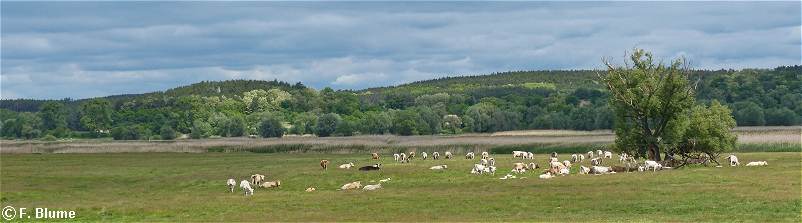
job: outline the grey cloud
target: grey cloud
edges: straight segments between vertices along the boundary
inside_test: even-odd
[[[599,69],[601,57],[610,56],[619,59],[623,52],[634,47],[647,48],[666,60],[683,55],[692,61],[695,68],[721,68],[770,67],[800,63],[800,2],[723,3],[707,2],[584,2],[562,3],[537,2],[519,3],[411,3],[207,2],[155,3],[151,2],[101,3],[4,3],[2,9],[2,93],[1,98],[76,98],[155,91],[204,80],[247,79],[279,80],[304,83],[317,88],[328,86],[353,89],[396,84],[449,75],[481,74],[511,70],[548,69]]]

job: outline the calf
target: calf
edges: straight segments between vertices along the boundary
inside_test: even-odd
[[[443,170],[447,169],[447,165],[439,165],[431,167],[430,166],[430,170]]]
[[[342,169],[349,169],[354,166],[355,166],[352,162],[351,163],[345,164],[340,165],[339,168]]]
[[[262,188],[268,188],[279,187],[281,185],[281,181],[277,180],[278,181],[271,181],[265,182],[259,185]]]
[[[612,152],[608,151],[604,151],[604,153],[603,157],[607,159],[612,159]]]
[[[525,173],[527,168],[526,165],[526,164],[519,162],[518,163],[514,163],[513,166],[512,172],[519,173]]]
[[[345,184],[340,188],[340,190],[344,190],[357,189],[361,188],[362,186],[360,181],[355,181],[357,182],[353,182]]]
[[[475,156],[473,152],[468,152],[465,157],[467,159],[474,159]]]
[[[650,168],[652,168],[654,173],[657,169],[662,169],[662,165],[659,163],[655,161],[650,160],[646,160],[648,161],[645,161],[645,169],[648,170]]]
[[[371,153],[372,159],[377,160],[380,158],[378,153],[372,153],[372,155]]]
[[[227,186],[230,188],[230,192],[234,193],[234,187],[236,187],[236,181],[233,179],[228,179],[227,182]]]

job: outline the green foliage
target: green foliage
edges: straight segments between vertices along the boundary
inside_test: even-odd
[[[697,105],[691,110],[691,114],[688,123],[685,127],[683,140],[677,151],[672,151],[673,153],[682,154],[704,153],[716,158],[720,154],[730,152],[735,148],[736,142],[736,135],[730,131],[736,126],[736,122],[731,115],[731,111],[725,106],[714,100],[709,107],[702,105]]]
[[[111,135],[113,139],[118,140],[131,140],[148,139],[151,135],[149,130],[145,126],[139,125],[134,125],[132,126],[122,126],[116,127],[111,130]]]
[[[274,116],[269,116],[262,119],[259,124],[258,130],[259,136],[266,138],[270,138],[275,137],[280,138],[284,135],[285,129],[282,125],[280,119]]]
[[[193,122],[193,126],[191,129],[190,137],[194,139],[207,138],[210,136],[213,130],[212,126],[208,123],[200,120],[197,120]]]
[[[40,109],[39,115],[41,119],[42,125],[41,124],[42,130],[50,130],[55,129],[61,127],[66,127],[66,111],[63,104],[59,102],[51,101],[43,104]]]
[[[608,68],[607,75],[601,75],[601,81],[606,84],[611,94],[610,105],[615,112],[615,118],[616,147],[625,152],[642,156],[646,152],[649,159],[660,160],[660,148],[676,146],[674,145],[680,140],[671,136],[681,136],[682,128],[673,128],[676,122],[681,122],[686,118],[684,114],[689,110],[694,103],[693,91],[687,76],[688,70],[683,67],[685,62],[682,58],[674,60],[670,65],[655,64],[651,53],[636,48],[630,56],[632,66],[619,67],[606,63]]]
[[[115,96],[93,99],[71,100],[0,100],[0,135],[9,138],[29,138],[49,134],[59,137],[67,137],[75,132],[82,137],[103,137],[114,127],[143,128],[148,132],[159,133],[162,126],[169,125],[178,134],[196,132],[195,139],[216,135],[225,137],[257,134],[260,121],[265,114],[274,115],[290,124],[288,132],[294,134],[316,134],[320,114],[336,114],[342,119],[342,126],[319,132],[329,135],[375,134],[399,134],[410,135],[471,132],[491,132],[530,129],[569,129],[584,130],[626,128],[639,122],[617,121],[615,114],[622,109],[610,104],[611,94],[605,82],[596,80],[596,71],[580,70],[576,71],[519,71],[480,76],[449,77],[389,87],[375,88],[357,91],[325,89],[318,91],[299,83],[293,84],[277,81],[241,80],[202,82],[161,92]],[[802,120],[802,65],[769,69],[719,70],[713,71],[681,69],[683,75],[701,78],[691,100],[670,100],[687,102],[695,100],[707,104],[714,100],[730,107],[739,125],[798,125]],[[662,103],[665,91],[655,90],[673,84],[642,72],[627,80],[627,84],[638,83],[644,88],[623,95],[643,95],[641,112],[649,117],[649,126],[656,134],[662,125],[668,131],[682,127],[683,120],[675,120],[656,111],[670,111],[680,107],[690,109],[687,103]],[[646,148],[637,148],[659,140],[658,147],[672,148],[681,141],[682,131],[672,131],[663,136],[653,134],[648,142],[640,142],[624,137],[622,147],[645,154]],[[648,66],[643,68],[631,67],[632,72],[673,70],[672,65],[662,67]],[[462,126],[445,126],[445,115],[455,115],[462,121]],[[202,130],[196,128],[196,121],[204,122]],[[644,131],[632,131],[630,135],[643,134]]]
[[[337,128],[341,121],[340,115],[333,113],[326,113],[328,114],[321,115],[318,119],[315,129],[316,133],[319,137],[326,137],[330,136],[335,133]]]
[[[93,131],[108,130],[112,125],[112,109],[108,100],[102,99],[94,99],[85,102],[81,104],[80,109],[80,122],[83,127],[89,130]]]
[[[177,136],[176,132],[175,131],[172,127],[168,125],[165,125],[161,127],[160,132],[160,139],[167,140],[171,140],[176,138]]]

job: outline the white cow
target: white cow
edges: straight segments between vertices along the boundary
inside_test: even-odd
[[[487,173],[490,173],[491,175],[495,175],[496,169],[498,169],[494,166],[486,166],[484,170],[483,171]]]
[[[579,162],[579,158],[578,154],[572,154],[571,157],[571,161],[575,162],[573,163]]]
[[[588,174],[590,172],[590,168],[584,166],[580,166],[580,169],[579,174]]]
[[[430,170],[443,170],[447,169],[447,165],[436,165],[438,166],[434,166],[430,167]]]
[[[602,157],[604,155],[602,150],[598,150],[596,151],[599,157]]]
[[[423,160],[426,160],[428,156],[429,155],[425,152],[421,152],[421,156]]]
[[[648,161],[645,161],[645,169],[648,170],[650,168],[652,168],[654,173],[657,169],[662,169],[662,165],[659,163],[655,161],[650,160],[646,160]]]
[[[579,162],[582,162],[585,158],[586,157],[582,154],[579,154]]]
[[[492,157],[491,156],[488,160],[488,164],[491,166],[495,166],[495,159]]]
[[[587,154],[588,154],[588,158],[593,158],[594,156],[594,152],[592,151],[588,151]]]
[[[512,164],[514,165],[512,172],[517,173],[525,173],[527,168],[526,165],[526,164],[520,162]]]
[[[740,165],[739,161],[737,157],[734,155],[732,154],[726,157],[726,159],[728,159],[730,163],[731,166],[736,166]]]
[[[474,164],[474,166],[471,171],[472,174],[482,174],[486,167],[486,166],[479,164]]]
[[[475,154],[472,152],[468,152],[465,157],[467,159],[473,159],[475,158]]]
[[[449,159],[453,158],[453,154],[450,152],[445,152],[444,157],[445,155],[445,159]]]
[[[244,192],[246,197],[248,195],[253,195],[254,190],[253,189],[251,186],[250,182],[246,180],[244,180],[240,182],[240,187]]]
[[[339,168],[342,169],[349,169],[354,166],[356,166],[351,162],[349,163],[340,165]]]
[[[755,162],[750,162],[745,165],[746,166],[766,166],[768,165],[766,161],[753,161]]]
[[[439,152],[433,152],[432,154],[432,158],[435,160],[439,159],[440,155]]]
[[[572,165],[570,161],[569,160],[565,160],[564,162],[563,160],[563,164],[568,168],[570,168]]]
[[[552,172],[547,172],[538,176],[540,177],[538,178],[543,179],[549,179],[554,177],[555,176],[550,173]]]
[[[366,191],[370,191],[377,190],[382,188],[381,183],[374,185],[367,185],[362,188],[362,189]]]
[[[488,160],[483,158],[481,159],[480,160],[480,164],[487,166],[488,164]]]
[[[610,167],[594,166],[593,165],[590,169],[590,173],[595,174],[603,174],[612,173],[612,171]]]
[[[513,151],[512,154],[513,154],[513,158],[518,158],[518,157],[522,158],[526,158],[527,153],[524,151]]]
[[[482,159],[486,159],[490,158],[489,155],[489,153],[487,152],[483,152],[481,153],[481,157]]]
[[[234,192],[234,188],[236,187],[236,181],[233,179],[228,179],[227,182],[227,186],[230,188],[230,192]]]
[[[604,151],[604,155],[603,153],[604,158],[608,159],[612,159],[612,152],[608,151]]]
[[[527,152],[526,157],[526,159],[534,159],[534,154],[531,152]]]
[[[393,154],[394,159],[397,163],[400,159],[400,155],[396,153],[397,154]]]

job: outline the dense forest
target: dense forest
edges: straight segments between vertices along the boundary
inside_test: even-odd
[[[246,136],[279,137],[285,134],[314,134],[320,136],[347,136],[357,134],[387,134],[410,135],[453,134],[468,132],[490,132],[529,129],[573,129],[578,130],[611,129],[613,124],[612,112],[608,105],[609,93],[599,82],[596,70],[578,70],[574,71],[517,71],[478,76],[460,76],[415,82],[398,86],[355,90],[312,89],[300,83],[292,84],[279,81],[237,80],[198,83],[165,91],[143,94],[121,95],[90,99],[37,100],[17,99],[0,101],[0,134],[5,138],[43,139],[112,137],[121,140],[144,139],[172,139],[185,136],[193,138]],[[739,126],[784,125],[799,125],[802,117],[802,66],[785,66],[771,69],[720,70],[712,71],[700,70],[692,71],[689,78],[696,83],[695,100],[707,104],[717,101],[730,108]]]

